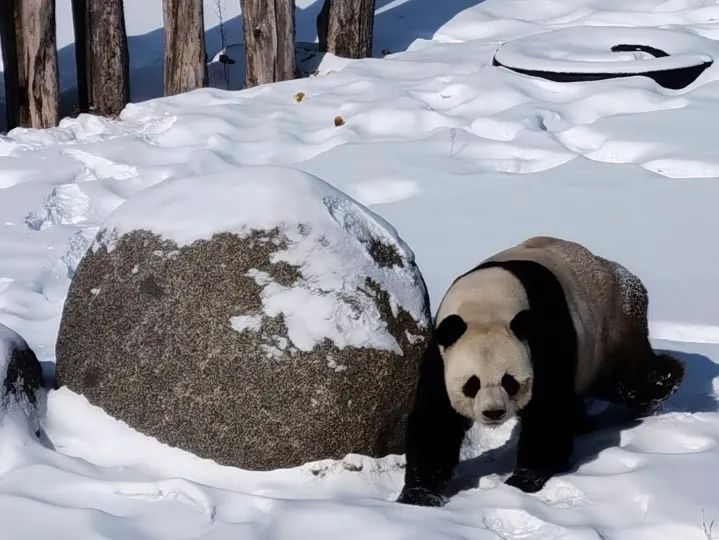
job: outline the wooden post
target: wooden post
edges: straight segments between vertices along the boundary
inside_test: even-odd
[[[90,112],[100,115],[117,116],[129,100],[129,69],[127,39],[124,20],[123,0],[76,0],[85,4],[78,9],[80,13],[84,11],[85,17],[85,34],[86,42],[84,47],[87,70],[80,67],[81,58],[77,57],[78,65],[78,83],[82,73],[87,73],[86,82],[86,92]],[[76,43],[76,48],[82,47],[81,43]]]
[[[3,4],[1,20],[4,62],[8,62],[8,70],[5,77],[9,98],[7,102],[8,112],[8,128],[18,125],[25,127],[42,128],[55,126],[59,118],[59,107],[58,78],[54,0],[1,0]]]
[[[164,30],[164,95],[172,95],[207,86],[208,79],[205,46],[203,10],[203,0],[163,0]]]
[[[14,11],[14,1],[4,0],[0,0],[0,44],[2,47],[2,53],[6,108],[6,128],[8,131],[18,126],[19,102],[19,88],[16,41]]]
[[[294,39],[295,32],[294,17],[294,0],[240,0],[241,4],[244,33],[246,62],[246,73],[245,86],[247,87],[296,78]]]
[[[371,56],[372,50],[375,0],[326,0],[317,19],[317,27],[319,39],[319,51],[328,52],[341,57],[352,58],[362,58]]]

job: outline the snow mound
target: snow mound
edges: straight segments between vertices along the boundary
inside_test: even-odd
[[[285,263],[297,268],[302,278],[288,286],[277,282],[265,272],[255,271],[251,277],[263,288],[262,299],[265,314],[271,317],[283,315],[292,344],[302,351],[310,351],[325,338],[339,347],[366,347],[402,353],[401,348],[390,332],[371,295],[351,293],[366,290],[369,282],[377,284],[389,295],[393,316],[403,309],[424,329],[429,323],[424,296],[417,294],[418,278],[413,254],[391,225],[338,190],[316,177],[293,169],[280,167],[246,167],[227,172],[168,181],[149,188],[122,205],[109,217],[92,248],[96,252],[101,246],[111,252],[119,238],[135,230],[148,231],[174,243],[181,248],[199,240],[208,240],[215,234],[229,232],[244,238],[257,231],[271,231],[286,239],[272,256],[271,263]],[[233,327],[245,331],[255,314],[240,314],[232,322]]]

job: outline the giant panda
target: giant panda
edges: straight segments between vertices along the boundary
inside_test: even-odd
[[[413,407],[407,425],[405,485],[397,501],[410,504],[438,506],[447,502],[443,491],[459,459],[459,450],[466,431],[474,422],[488,426],[500,424],[517,415],[520,421],[516,468],[506,483],[527,492],[536,492],[555,474],[568,470],[575,432],[580,429],[583,416],[583,398],[590,397],[624,404],[637,415],[649,413],[676,390],[684,375],[684,364],[669,356],[655,354],[648,341],[647,292],[640,279],[619,264],[597,256],[578,243],[550,237],[535,237],[497,254],[453,282],[438,307],[433,335],[422,361]]]

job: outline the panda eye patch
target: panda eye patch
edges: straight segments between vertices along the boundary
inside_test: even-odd
[[[474,398],[480,389],[481,385],[479,378],[473,375],[467,380],[462,389],[464,395],[470,398]]]
[[[505,374],[503,377],[501,382],[502,386],[505,390],[510,396],[514,396],[518,391],[520,387],[519,383],[517,382],[515,378],[508,374]]]

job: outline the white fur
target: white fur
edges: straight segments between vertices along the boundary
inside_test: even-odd
[[[526,292],[520,281],[510,272],[501,268],[495,267],[475,271],[458,279],[450,288],[440,304],[436,321],[439,325],[448,315],[457,314],[466,322],[467,329],[461,338],[453,345],[446,349],[439,347],[444,362],[446,386],[452,407],[462,415],[485,424],[501,423],[510,418],[528,403],[531,397],[533,374],[529,348],[526,343],[520,341],[510,329],[510,324],[516,313],[529,308]],[[474,398],[466,397],[461,389],[473,375],[479,378],[482,387]],[[501,381],[505,374],[512,375],[521,386],[516,396],[509,396],[502,386]],[[504,409],[507,414],[495,421],[484,417],[482,411]]]

